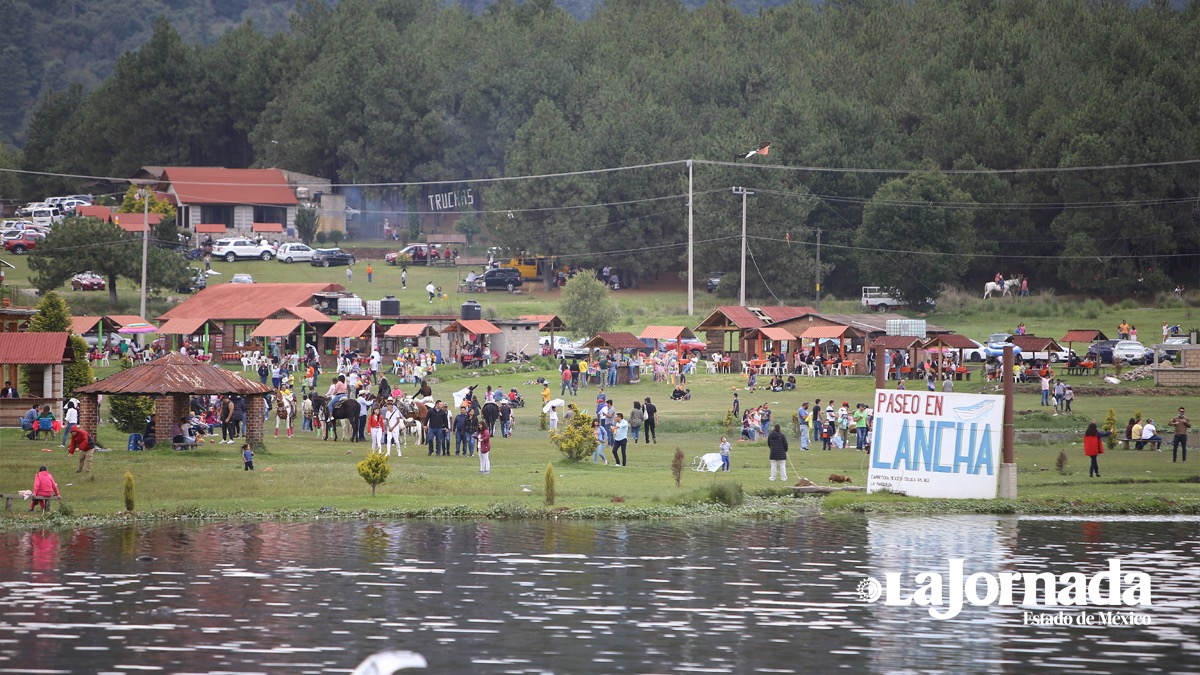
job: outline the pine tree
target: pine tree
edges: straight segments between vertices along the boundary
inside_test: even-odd
[[[385,483],[390,474],[390,465],[386,456],[372,451],[367,458],[357,464],[357,470],[360,476],[370,485],[372,492],[372,496],[375,496],[377,487]]]

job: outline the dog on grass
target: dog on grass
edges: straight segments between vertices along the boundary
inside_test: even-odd
[[[828,481],[832,483],[853,483],[852,478],[847,475],[832,474],[828,477]]]

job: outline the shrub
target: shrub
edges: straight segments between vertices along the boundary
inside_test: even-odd
[[[1115,409],[1109,408],[1103,426],[1104,430],[1110,432],[1110,435],[1105,438],[1106,447],[1110,450],[1115,449],[1118,440],[1117,433],[1117,421]]]
[[[684,454],[681,448],[676,448],[671,466],[673,478],[677,488],[680,487],[684,461]]]
[[[146,421],[154,412],[154,403],[152,398],[147,396],[127,395],[112,395],[110,399],[110,411],[118,429],[126,433],[140,433],[144,430]]]
[[[1065,448],[1058,453],[1055,464],[1057,472],[1063,475],[1067,474],[1068,457]]]
[[[576,462],[582,461],[592,454],[596,447],[597,442],[592,430],[592,417],[585,412],[576,410],[575,414],[566,425],[550,435],[550,439],[567,461]],[[548,426],[548,415],[543,412],[542,417],[544,431]]]
[[[318,244],[323,244],[327,242],[328,236],[326,232],[322,231],[316,233],[315,239]]]
[[[559,365],[557,359],[552,356],[545,356],[540,355],[531,357],[530,364],[536,368],[544,370],[548,370],[557,372]]]
[[[556,479],[553,464],[548,462],[544,472],[544,481],[545,503],[548,506],[554,506],[556,497]]]
[[[127,512],[133,512],[135,508],[135,483],[134,478],[131,472],[126,471],[124,477],[123,493],[124,505]]]
[[[548,413],[542,412],[539,417],[539,429],[542,431],[549,431],[549,422]]]
[[[327,235],[327,240],[336,247],[345,237],[345,233],[339,230],[330,230]]]
[[[376,488],[380,485],[385,484],[387,479],[390,474],[390,465],[386,456],[372,451],[367,458],[357,464],[357,470],[360,476],[370,485],[373,497],[376,493]]]
[[[728,409],[722,424],[726,436],[732,436],[736,428],[740,426],[740,421],[732,409]]]
[[[396,265],[407,264],[411,264],[413,261],[412,255],[401,253],[396,254],[395,263]]]
[[[797,413],[793,413],[791,420],[793,432],[795,437],[799,438],[800,434],[800,419]]]
[[[706,501],[717,504],[722,504],[731,508],[739,506],[743,504],[745,496],[742,484],[726,481],[716,482],[708,488],[708,496]]]

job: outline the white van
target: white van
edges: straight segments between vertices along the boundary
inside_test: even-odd
[[[60,212],[57,208],[46,207],[42,208],[36,208],[31,211],[29,218],[36,226],[48,228],[61,221],[63,218]]]

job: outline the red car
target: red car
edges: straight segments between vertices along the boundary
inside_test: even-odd
[[[89,291],[94,290],[101,291],[106,289],[106,283],[104,279],[92,272],[88,271],[83,273],[77,274],[72,277],[71,282],[72,289],[78,291]]]
[[[10,251],[17,255],[23,255],[28,251],[36,248],[38,242],[45,236],[29,232],[25,232],[19,237],[11,239],[5,239],[3,245],[5,250]]]

